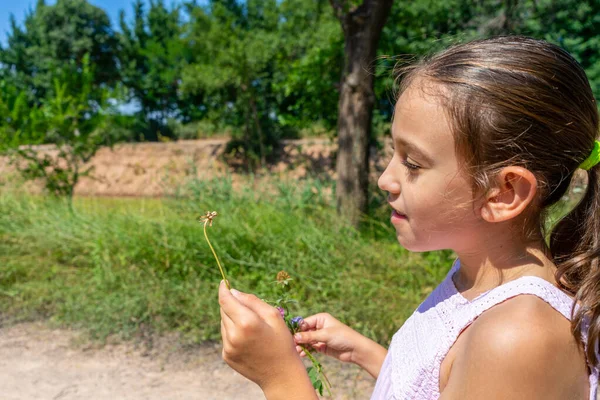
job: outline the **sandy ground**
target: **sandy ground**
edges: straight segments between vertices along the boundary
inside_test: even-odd
[[[191,349],[180,348],[176,340],[163,339],[154,344],[152,348],[128,342],[102,345],[92,344],[77,332],[61,329],[51,329],[43,323],[29,323],[0,328],[0,400],[31,400],[35,399],[60,400],[86,399],[109,400],[200,399],[204,400],[245,399],[265,399],[258,387],[228,367],[221,359],[219,344],[207,345]],[[365,372],[352,365],[345,365],[334,361],[325,363],[325,367],[334,386],[334,399],[368,399],[375,382]]]

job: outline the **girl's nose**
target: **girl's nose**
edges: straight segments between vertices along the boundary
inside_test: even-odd
[[[393,165],[393,161],[392,159],[378,180],[378,185],[381,190],[386,191],[390,193],[399,194],[401,187],[399,180],[394,176],[393,171],[394,170]]]

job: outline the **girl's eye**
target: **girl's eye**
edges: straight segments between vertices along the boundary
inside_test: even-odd
[[[421,168],[417,165],[411,163],[406,160],[402,160],[402,164],[410,170],[415,171]]]

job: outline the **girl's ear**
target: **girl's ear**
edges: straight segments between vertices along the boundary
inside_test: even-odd
[[[533,200],[536,194],[537,188],[537,180],[532,172],[525,168],[514,166],[510,166],[502,169],[497,175],[495,181],[495,187],[487,193],[484,203],[481,209],[481,215],[484,220],[488,222],[503,222],[514,218],[521,214]]]

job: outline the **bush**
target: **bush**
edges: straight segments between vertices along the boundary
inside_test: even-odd
[[[76,199],[74,213],[52,199],[4,193],[0,200],[0,261],[5,267],[0,270],[0,313],[10,321],[48,317],[58,324],[84,328],[100,339],[114,333],[126,337],[148,330],[155,332],[178,331],[190,342],[219,338],[219,313],[216,298],[220,274],[196,218],[207,210],[216,210],[220,213],[208,233],[234,287],[268,298],[275,296],[274,277],[279,270],[285,270],[292,276],[295,296],[300,302],[296,312],[302,316],[326,310],[381,343],[387,343],[395,331],[443,277],[450,266],[452,256],[447,252],[411,255],[397,244],[392,228],[374,220],[364,232],[357,231],[339,220],[324,182],[301,182],[294,185],[278,182],[263,187],[245,186],[234,192],[230,181],[195,182],[185,196],[175,199]]]

